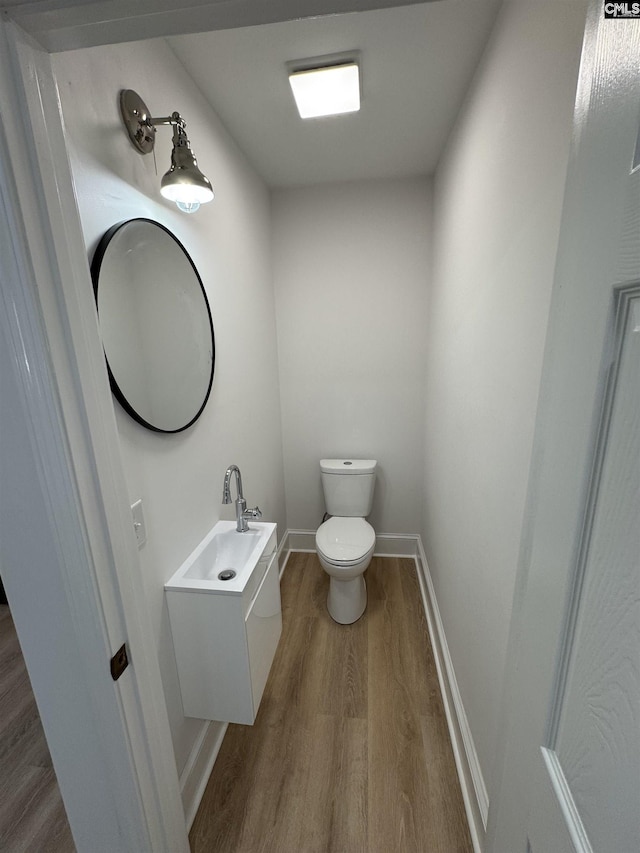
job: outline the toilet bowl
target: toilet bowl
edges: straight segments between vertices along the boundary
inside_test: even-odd
[[[369,564],[375,548],[375,530],[366,520],[372,508],[377,460],[359,459],[321,459],[320,464],[322,485],[327,513],[332,516],[317,529],[315,540],[319,560],[330,578],[327,608],[332,618],[340,624],[350,624],[361,617],[366,607],[367,595],[363,574]]]
[[[340,624],[350,624],[360,619],[366,607],[367,595],[364,573],[370,563],[375,547],[375,530],[363,517],[332,517],[321,525],[316,532],[316,549],[321,565],[330,577],[330,583],[327,601],[327,608],[331,617]]]

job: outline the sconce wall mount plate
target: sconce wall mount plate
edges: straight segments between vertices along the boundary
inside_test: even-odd
[[[151,122],[151,115],[145,103],[135,91],[126,88],[120,92],[120,107],[122,119],[132,143],[140,153],[147,154],[153,151],[155,140],[156,128]]]

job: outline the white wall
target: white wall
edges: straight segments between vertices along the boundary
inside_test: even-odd
[[[572,114],[585,11],[582,4],[546,2],[506,3],[435,180],[434,276],[429,306],[427,353],[425,504],[423,539],[458,683],[485,780],[491,774],[521,528],[572,121]]]
[[[178,770],[182,770],[203,724],[184,718],[162,585],[217,519],[233,517],[233,508],[221,506],[223,474],[229,463],[241,466],[247,501],[261,506],[265,519],[277,521],[281,532],[286,528],[271,254],[269,193],[244,159],[167,45],[161,41],[82,50],[54,56],[54,68],[58,79],[79,205],[89,256],[107,227],[128,218],[145,217],[157,220],[173,231],[189,251],[200,273],[211,306],[216,338],[216,361],[213,391],[202,417],[191,429],[176,435],[155,434],[138,425],[114,402],[130,500],[143,499],[148,541],[140,552],[140,566],[152,619],[169,713]],[[155,115],[166,115],[177,109],[187,121],[189,135],[201,168],[212,180],[217,198],[189,217],[159,195],[159,179],[169,166],[172,133],[166,128],[158,130],[156,146],[157,176],[152,155],[144,157],[132,148],[119,118],[118,95],[121,88],[135,88]]]
[[[274,258],[288,528],[316,530],[324,513],[319,467],[320,458],[349,456],[378,459],[379,465],[371,522],[378,533],[417,533],[420,527],[422,500],[425,336],[424,332],[430,255],[431,186],[427,178],[345,183],[275,192],[273,200]]]

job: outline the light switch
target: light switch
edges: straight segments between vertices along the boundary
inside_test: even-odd
[[[140,549],[146,542],[146,531],[142,507],[142,500],[140,499],[131,506],[133,519],[133,523],[138,546]]]

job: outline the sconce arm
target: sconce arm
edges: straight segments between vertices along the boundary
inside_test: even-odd
[[[177,111],[170,116],[164,117],[147,117],[147,123],[156,127],[164,125],[176,125],[183,128],[186,128],[186,123]]]
[[[122,90],[120,94],[120,105],[121,115],[130,139],[132,143],[139,152],[145,154],[150,153],[154,147],[156,130],[158,126],[169,125],[174,127],[174,139],[186,137],[186,123],[178,112],[173,112],[170,116],[160,117],[152,117],[146,105],[134,90]]]

